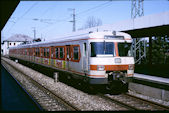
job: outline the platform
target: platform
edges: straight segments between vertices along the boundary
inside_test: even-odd
[[[1,63],[1,110],[4,111],[40,111],[39,107],[37,107],[37,106],[25,91],[21,88],[19,84],[17,84],[17,83],[4,67]]]
[[[167,78],[158,77],[154,76],[141,74],[135,73],[134,72],[134,77],[133,81],[129,83],[129,90],[130,90],[139,94],[140,94],[151,97],[157,99],[163,100],[165,101],[169,101],[169,79]]]
[[[135,79],[147,81],[160,84],[167,85],[169,86],[169,78],[158,77],[149,75],[142,74],[134,73],[134,77]]]

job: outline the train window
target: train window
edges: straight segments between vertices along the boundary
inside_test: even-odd
[[[29,56],[33,55],[32,54],[32,49],[30,47],[29,52]]]
[[[37,56],[41,55],[40,54],[40,51],[38,47],[37,49]]]
[[[45,49],[47,50],[47,57],[49,57],[49,48]]]
[[[34,49],[33,47],[32,50],[32,55],[35,56]]]
[[[60,48],[60,57],[61,59],[64,58],[64,48]]]
[[[25,49],[25,55],[27,55],[27,49]]]
[[[54,58],[54,49],[55,48],[51,47],[51,58]]]
[[[86,56],[87,52],[86,54],[87,50],[85,49],[87,49],[86,44],[85,42],[83,46],[84,50],[83,48],[84,52],[84,54],[82,55]]]
[[[55,48],[55,55],[57,59],[59,57],[58,52],[59,54],[58,49],[59,48]]]
[[[113,55],[114,57],[114,43],[112,42],[92,42],[91,45],[91,57],[95,57],[99,55]]]
[[[37,47],[35,50],[35,56],[37,56]]]
[[[46,57],[46,48],[44,48],[44,57]]]
[[[78,60],[79,58],[79,47],[78,46],[74,46],[73,48],[73,52],[74,60]]]
[[[66,45],[66,58],[67,60],[71,60],[72,53],[71,50],[72,47],[70,45]]]
[[[34,49],[32,47],[32,56],[34,56]]]
[[[44,49],[40,48],[40,52],[38,53],[40,53],[40,57],[43,57],[43,50]]]
[[[37,48],[35,49],[36,55],[37,57],[38,55],[38,49]]]
[[[131,43],[118,43],[118,48],[119,56],[132,56],[130,51],[131,45]]]
[[[27,49],[27,54],[29,57],[29,49]]]

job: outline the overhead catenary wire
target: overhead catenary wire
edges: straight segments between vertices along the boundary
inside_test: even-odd
[[[106,8],[110,6],[113,5],[109,3],[109,4],[105,4],[104,7],[101,9]],[[79,20],[81,21],[83,21],[79,19],[85,19],[81,17],[79,17],[78,14],[76,18],[78,19],[79,22]],[[92,12],[92,11],[91,10],[91,12]],[[106,7],[105,6],[106,5]]]
[[[53,29],[52,25],[53,27],[56,23],[61,22],[67,22],[70,20],[67,20],[73,18],[69,16],[70,17],[66,17],[61,19],[46,19],[40,18],[39,21],[45,23],[49,24],[41,29],[40,27],[40,31],[44,31],[45,30],[45,32],[49,30],[46,30],[47,29],[51,30],[49,29],[52,27]],[[80,16],[83,14],[88,13],[97,9],[105,7],[108,5],[110,5],[109,3],[112,1],[107,1],[104,3],[100,4],[88,9],[77,13],[76,15],[78,16],[77,18],[79,19],[79,15]],[[30,12],[30,10],[36,6],[38,2],[36,2],[32,5],[31,5],[29,9],[25,11],[25,13],[20,17],[14,18],[17,19],[15,23],[13,23],[13,24],[8,31],[8,32],[12,31],[10,30],[13,29],[21,19],[27,19],[34,20],[30,18],[24,18],[24,16]],[[52,8],[48,8],[43,12],[46,13]],[[55,24],[49,23],[48,23],[48,21],[51,21]],[[38,19],[36,18],[35,18],[33,19]]]
[[[104,7],[103,6],[108,4],[112,1],[109,1],[107,2],[96,6],[83,11],[76,14],[76,15],[80,15],[90,11],[94,9],[96,9],[100,7]]]
[[[30,20],[42,20],[46,21],[44,20],[49,21],[61,22],[66,21],[72,17],[68,17],[60,19],[54,19],[44,18],[40,18],[41,16],[45,14],[45,13],[49,11],[49,9],[52,9],[50,8],[52,7],[48,8],[44,11],[44,14],[43,12],[39,18],[23,18],[21,19]],[[107,2],[96,6],[83,11],[75,14],[77,15],[76,16],[83,14],[87,12],[92,12],[90,11],[98,8],[101,7],[105,6],[103,7],[108,6],[112,4],[108,4],[112,1],[109,1]],[[18,17],[14,17],[12,18],[16,18]]]
[[[22,16],[17,19],[19,20],[16,20],[16,21],[11,27],[8,31],[9,33],[11,29],[18,23],[20,19],[24,17],[30,10],[38,4],[38,2],[36,2],[32,5],[31,6],[28,10],[26,10],[25,14],[24,12]]]
[[[52,26],[57,23],[60,22],[64,22],[69,21],[67,20],[71,18],[72,17],[68,17],[61,19],[49,19],[43,18],[45,19],[41,18],[22,18],[36,5],[38,4],[36,3],[32,5],[22,16],[18,18],[17,22],[14,23],[10,30],[9,31],[14,27],[15,24],[16,26],[16,24],[21,18],[25,20],[34,20],[38,21],[49,24],[44,27],[40,29],[45,30],[47,28],[51,27],[51,24],[52,24],[52,25]],[[97,9],[101,7],[104,7],[111,4],[108,4],[112,1],[108,1],[108,2],[101,4],[100,4],[96,6],[83,11],[76,14],[76,17],[78,14],[78,16],[82,14],[87,13],[95,9]],[[49,9],[52,9],[50,8],[52,7],[48,8],[44,11],[45,12],[41,14],[45,15],[43,14],[49,11]],[[54,21],[51,23],[49,22],[46,21]],[[55,22],[53,25],[52,23]]]
[[[80,15],[84,13],[88,12],[94,9],[97,9],[104,6],[105,7],[107,5],[111,5],[109,3],[112,1],[107,1],[106,3],[100,4],[96,6],[83,11],[76,14],[77,15],[75,16]],[[70,17],[67,18],[59,20],[57,20],[57,22],[53,24],[52,25],[52,26],[59,22],[62,22],[69,21],[67,20],[72,18]],[[42,28],[44,31],[46,27],[47,28],[51,27],[51,25],[50,25],[48,25]],[[48,31],[47,29],[46,31]]]

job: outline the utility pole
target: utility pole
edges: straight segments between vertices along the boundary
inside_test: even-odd
[[[75,8],[69,10],[73,10],[73,15],[72,13],[73,19],[72,21],[68,21],[71,22],[73,23],[73,30],[71,31],[75,32],[76,30],[76,24],[75,15],[76,17],[75,12]]]
[[[36,29],[37,28],[33,27],[34,37],[34,41],[36,38]]]
[[[41,34],[41,42],[42,40],[42,32]]]

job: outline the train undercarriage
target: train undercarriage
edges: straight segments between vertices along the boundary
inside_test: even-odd
[[[66,72],[55,69],[53,69],[47,66],[43,65],[43,66],[39,64],[32,62],[27,61],[11,57],[9,58],[15,61],[16,61],[25,65],[25,64],[30,67],[36,67],[37,71],[41,71],[43,73],[48,75],[46,76],[54,77],[54,72],[57,72],[58,74],[58,81],[60,81],[73,86],[78,87],[78,89],[82,90],[84,89],[87,93],[91,93],[91,94],[95,93],[99,91],[99,92],[113,94],[123,93],[128,91],[128,82],[132,80],[132,78],[128,79],[130,78],[125,77],[126,71],[117,71],[111,72],[113,71],[107,71],[106,73],[108,77],[106,78],[105,79],[105,80],[107,84],[92,84],[89,82],[93,79],[86,76],[84,76],[82,77],[76,74]],[[44,69],[41,69],[42,67],[46,69],[46,68],[51,69],[49,74],[46,72],[44,72]],[[52,73],[53,70],[53,75]]]

